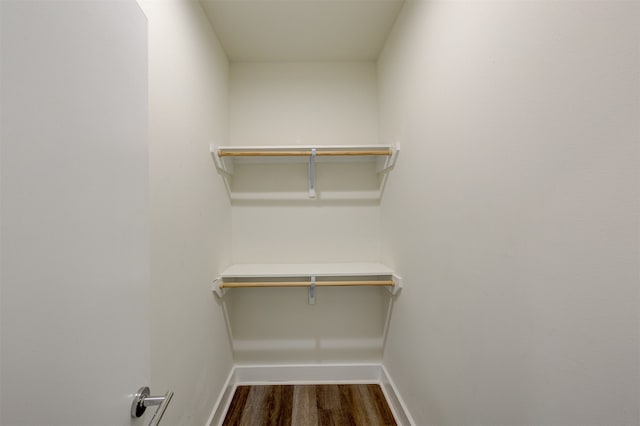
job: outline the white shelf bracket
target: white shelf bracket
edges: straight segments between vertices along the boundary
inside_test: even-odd
[[[226,291],[226,290],[221,287],[223,280],[219,277],[213,281],[212,290],[219,298],[221,298],[225,295]]]
[[[217,171],[225,177],[232,177],[234,170],[232,161],[228,162],[222,158],[218,154],[219,148],[211,143],[210,148],[210,152],[213,158]]]
[[[389,172],[395,165],[398,156],[400,151],[400,143],[395,143],[391,149],[391,155],[386,157],[382,163],[378,165],[377,174],[385,174]]]
[[[402,278],[398,275],[393,273],[392,278],[393,282],[393,286],[392,287],[388,287],[389,292],[393,295],[396,295],[402,289],[403,285]]]
[[[229,160],[228,162],[219,156],[219,147],[215,146],[214,144],[210,144],[210,152],[215,164],[216,169],[223,179],[228,195],[232,198],[231,181],[234,170],[233,161]]]
[[[309,302],[308,300],[309,305],[315,305],[316,285],[316,278],[315,276],[311,276],[311,283],[309,287]]]
[[[316,198],[315,181],[315,163],[317,152],[316,148],[312,148],[311,152],[311,156],[309,158],[309,198]]]

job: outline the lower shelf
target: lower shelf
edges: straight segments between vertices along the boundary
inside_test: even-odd
[[[402,286],[402,279],[392,270],[381,263],[325,263],[321,264],[239,264],[230,266],[214,281],[213,290],[219,297],[223,297],[226,290],[231,288],[300,287],[310,287],[310,304],[313,296],[313,290],[318,286],[376,286],[387,287],[392,294],[396,294]]]
[[[308,287],[314,284],[317,286],[386,286],[392,287],[394,283],[393,279],[386,280],[383,279],[379,280],[354,280],[346,281],[342,280],[316,281],[235,281],[227,282],[223,281],[220,285],[221,288],[248,288],[271,287]]]

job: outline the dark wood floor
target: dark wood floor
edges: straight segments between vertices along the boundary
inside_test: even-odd
[[[358,426],[397,425],[379,385],[373,384],[357,384],[355,385],[285,385],[239,386],[236,390],[223,424],[229,426],[235,425],[250,426],[268,425],[273,426],[314,426],[318,425],[327,426]]]

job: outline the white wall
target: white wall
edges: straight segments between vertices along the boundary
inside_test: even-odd
[[[3,426],[129,425],[132,393],[148,382],[150,376],[147,112],[147,29],[144,15],[134,1],[102,2],[1,1],[0,5],[1,69],[1,164],[1,303],[0,332],[2,339],[0,422]]]
[[[395,307],[384,361],[418,425],[634,425],[639,423],[638,320],[638,173],[640,97],[640,5],[636,2],[407,2],[379,63],[382,138],[399,138],[403,151],[382,202],[383,250],[385,260],[401,272],[407,283]]]
[[[235,63],[231,65],[230,94],[230,145],[319,145],[378,144],[378,122],[376,72],[374,64],[368,62],[356,63]],[[233,203],[233,263],[292,263],[358,261],[376,260],[379,256],[379,203],[363,202],[330,203],[322,201],[323,180],[320,174],[318,180],[319,199],[290,203],[275,202]],[[263,182],[284,167],[271,168],[267,174],[261,174],[260,166],[242,166],[237,178],[249,185],[253,182]],[[299,183],[304,191],[307,186],[307,165],[301,164],[293,184]]]
[[[376,76],[375,64],[371,62],[238,62],[231,65],[230,133],[232,145],[292,145],[296,144],[311,145],[370,144],[377,143],[378,134]]]
[[[230,95],[230,145],[331,145],[379,143],[376,71],[375,64],[370,62],[322,63],[235,63],[231,64]],[[387,293],[378,289],[324,289],[319,289],[316,306],[309,306],[305,289],[233,290],[227,296],[235,348],[234,356],[237,362],[335,362],[380,360],[382,353],[382,335]],[[379,203],[348,200],[340,202],[322,201],[322,190],[341,190],[340,185],[351,184],[362,190],[367,184],[359,178],[366,175],[370,182],[377,184],[374,169],[365,164],[356,166],[358,171],[332,168],[319,163],[317,185],[320,199],[295,201],[233,202],[232,242],[234,263],[298,263],[375,261],[379,260]],[[307,164],[270,166],[244,165],[236,168],[235,187],[238,191],[282,190],[283,184],[303,193],[307,187]],[[332,174],[343,177],[342,183],[332,181]],[[278,182],[270,186],[271,179]]]
[[[152,393],[160,393],[170,389],[176,392],[162,422],[171,425],[201,425],[205,423],[232,365],[231,354],[221,308],[211,291],[211,281],[230,261],[231,210],[226,192],[209,154],[209,143],[228,140],[228,61],[197,2],[149,1],[141,3],[149,21],[149,62],[151,233],[152,337]]]

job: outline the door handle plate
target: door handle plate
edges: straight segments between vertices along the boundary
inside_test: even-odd
[[[137,418],[141,417],[144,413],[146,409],[144,402],[145,398],[150,397],[150,391],[149,387],[145,386],[140,388],[135,395],[131,407],[131,418]]]
[[[140,388],[134,396],[131,407],[131,418],[138,418],[143,415],[147,407],[154,406],[158,406],[158,408],[151,420],[149,424],[154,426],[158,425],[167,407],[173,396],[173,392],[169,391],[163,396],[150,396],[150,388],[146,386]]]

